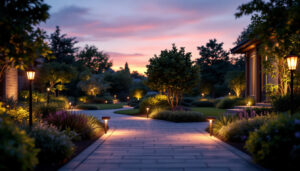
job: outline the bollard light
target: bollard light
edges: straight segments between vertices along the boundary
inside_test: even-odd
[[[212,116],[208,116],[207,119],[209,122],[209,128],[210,136],[214,135],[213,134],[213,123],[216,118],[217,117]]]
[[[107,102],[109,101],[105,100],[105,104],[109,103]]]
[[[289,71],[290,69],[291,75],[291,80],[290,84],[291,90],[291,115],[293,115],[294,111],[294,107],[293,86],[294,73],[297,67],[297,62],[298,56],[293,54],[289,54],[291,55],[287,55],[285,58],[287,61]]]
[[[147,118],[149,118],[149,114],[150,108],[148,106],[146,109],[147,114]]]
[[[102,120],[104,120],[104,125],[105,135],[107,133],[108,125],[108,120],[111,118],[108,116],[104,116],[103,115]]]
[[[50,88],[49,87],[45,90],[47,90],[47,106],[49,103],[50,99],[49,94],[50,96]]]
[[[229,91],[228,96],[231,96],[231,92],[230,93]]]
[[[26,71],[28,80],[29,80],[29,127],[32,128],[32,83],[35,77],[35,71],[32,69],[30,69]]]

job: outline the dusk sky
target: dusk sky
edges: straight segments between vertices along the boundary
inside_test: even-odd
[[[85,44],[94,45],[100,50],[109,54],[110,58],[113,62],[113,69],[117,70],[124,65],[127,60],[131,71],[136,70],[143,74],[146,70],[146,65],[149,59],[155,54],[159,55],[160,51],[164,49],[170,49],[173,42],[179,47],[185,47],[187,52],[192,52],[193,59],[199,58],[199,53],[197,46],[205,45],[208,40],[215,38],[220,42],[224,42],[224,47],[226,51],[234,46],[233,43],[243,29],[248,25],[250,21],[249,17],[244,17],[236,20],[234,15],[239,5],[249,0],[145,0],[45,0],[51,6],[50,13],[50,17],[45,24],[40,25],[49,33],[52,33],[57,25],[61,27],[61,31],[69,36],[77,37],[78,43],[77,45],[82,48]]]

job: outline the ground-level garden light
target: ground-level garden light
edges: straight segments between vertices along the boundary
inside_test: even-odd
[[[104,127],[105,135],[107,133],[108,127],[108,120],[111,118],[108,116],[103,116],[102,119],[104,122]]]
[[[208,116],[207,119],[209,122],[209,131],[211,137],[213,134],[213,123],[216,118],[217,117],[212,116]]]
[[[287,61],[289,71],[290,69],[291,75],[291,80],[290,84],[291,92],[291,115],[293,115],[294,111],[294,106],[293,91],[293,83],[294,73],[297,67],[297,62],[298,56],[293,54],[289,54],[291,55],[287,55],[285,58]]]
[[[35,71],[32,69],[30,69],[26,71],[27,75],[27,79],[29,80],[29,127],[32,128],[32,83],[35,77]]]
[[[127,98],[126,97],[127,100],[128,105],[129,103],[130,97],[128,95]]]
[[[49,94],[50,96],[50,87],[47,87],[46,91],[47,89],[47,106],[49,103],[50,99]]]
[[[204,93],[201,94],[203,98],[205,95]]]
[[[105,100],[105,104],[109,103],[107,102],[109,101]]]
[[[147,114],[147,118],[149,118],[149,114],[150,108],[148,106],[146,109]]]

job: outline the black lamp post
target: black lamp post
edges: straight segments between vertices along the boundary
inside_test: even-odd
[[[49,103],[50,97],[49,96],[50,92],[50,88],[48,86],[47,91],[47,106]]]
[[[297,55],[289,54],[291,55],[287,55],[285,58],[287,61],[288,67],[291,73],[291,80],[290,84],[291,90],[291,115],[293,115],[294,111],[294,107],[293,86],[294,72],[296,71],[297,65],[297,61],[298,57]]]
[[[27,69],[27,77],[29,81],[29,125],[31,129],[32,126],[32,83],[34,79],[35,75],[35,71],[33,69],[29,69],[28,71]]]

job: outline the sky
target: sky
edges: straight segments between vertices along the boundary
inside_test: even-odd
[[[135,70],[143,74],[146,70],[146,66],[149,60],[155,54],[159,55],[161,50],[170,49],[173,43],[178,47],[185,47],[186,52],[191,52],[193,59],[199,58],[199,52],[196,47],[204,45],[211,39],[216,38],[218,42],[224,42],[223,46],[225,50],[229,50],[234,47],[233,43],[241,32],[250,22],[250,17],[235,18],[234,14],[237,10],[237,7],[243,3],[250,1],[248,0],[46,0],[45,2],[51,6],[50,11],[50,18],[39,26],[49,33],[54,32],[56,26],[60,26],[62,33],[72,37],[76,37],[79,42],[76,46],[83,48],[86,44],[90,45],[94,45],[101,51],[108,53],[113,63],[113,69],[117,70],[121,67],[124,67],[125,62],[128,62],[131,71]]]

